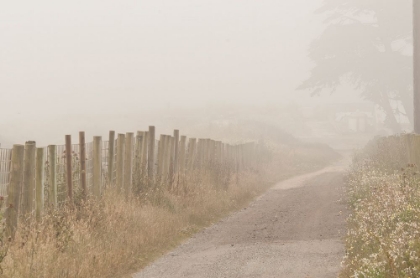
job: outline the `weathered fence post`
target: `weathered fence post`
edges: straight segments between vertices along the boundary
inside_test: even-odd
[[[208,139],[204,139],[203,144],[203,155],[204,159],[203,160],[204,166],[207,172],[208,169],[209,163],[209,153],[210,155],[209,149],[210,143],[210,139],[206,138]]]
[[[148,143],[148,176],[149,186],[151,186],[153,184],[154,180],[154,165],[155,161],[154,161],[155,137],[155,127],[153,126],[149,126],[149,131],[148,136],[149,134]]]
[[[188,164],[187,169],[191,171],[194,167],[195,163],[196,151],[196,138],[191,138],[189,139],[188,150],[188,155],[187,162]]]
[[[174,130],[174,140],[173,163],[173,174],[176,178],[176,175],[178,175],[179,167],[179,142],[180,138],[179,130]]]
[[[174,179],[174,156],[175,142],[175,138],[171,136],[170,135],[169,154],[169,173],[168,177],[169,183],[168,185],[171,187]]]
[[[198,166],[200,170],[202,170],[204,163],[204,147],[205,139],[199,139],[198,142],[197,150],[198,162]]]
[[[157,178],[158,180],[162,180],[163,168],[164,162],[163,164],[164,150],[164,144],[165,136],[161,134],[160,137],[160,139],[158,143],[158,155],[157,160],[158,158],[157,165]]]
[[[212,171],[212,148],[213,150],[212,144],[213,140],[209,139],[207,141],[207,166],[208,170],[206,171]]]
[[[136,190],[141,188],[140,187],[142,172],[142,167],[141,169],[142,160],[142,147],[145,135],[144,136],[145,132],[139,131],[137,131],[137,134],[135,138],[135,145],[134,152],[133,167],[132,180],[133,190],[135,185],[136,186]]]
[[[209,147],[210,155],[210,162],[212,166],[214,165],[216,157],[216,142],[214,140],[210,140],[210,149]]]
[[[125,156],[124,169],[124,194],[125,194],[127,198],[132,189],[132,172],[133,152],[133,145],[134,133],[127,133],[126,136]]]
[[[146,169],[147,171],[147,162],[148,138],[148,132],[144,132],[144,133],[141,150],[141,171],[142,179],[147,176]]]
[[[102,137],[100,136],[94,136],[93,141],[93,158],[92,156],[93,170],[92,168],[93,175],[92,192],[94,197],[99,197],[101,196],[102,176]]]
[[[33,213],[35,198],[35,190],[36,186],[35,179],[36,155],[36,142],[30,141],[25,143],[24,168],[24,181],[22,191],[22,197],[23,201],[22,206],[22,212],[25,216]]]
[[[168,157],[170,153],[170,137],[169,135],[165,135],[163,145],[163,169],[162,173],[163,177],[163,181],[165,184],[168,178],[169,170],[169,157]]]
[[[49,145],[48,148],[48,179],[49,183],[48,194],[48,203],[51,207],[51,204],[55,209],[57,206],[57,178],[56,174],[57,152],[57,146],[55,145]]]
[[[66,173],[67,189],[67,193],[70,204],[73,204],[73,188],[72,169],[72,150],[71,135],[66,135],[65,137],[66,151]]]
[[[184,173],[186,165],[186,143],[187,137],[185,136],[181,136],[180,144],[179,149],[179,157],[178,176],[178,180],[180,179],[179,177],[184,178]]]
[[[21,191],[23,182],[24,166],[24,145],[14,145],[13,147],[10,172],[11,170],[11,176],[10,181],[7,192],[8,193],[7,200],[7,208],[5,212],[6,224],[6,235],[13,238],[17,227],[18,217],[21,200]]]
[[[226,143],[224,147],[225,148],[224,153],[225,151],[225,163],[228,167],[230,163],[230,145]]]
[[[141,171],[141,165],[142,151],[142,147],[144,139],[144,132],[140,131],[138,131],[135,140],[135,164],[134,162],[135,172],[137,173]]]
[[[85,133],[83,132],[79,132],[79,141],[80,161],[80,179],[82,191],[82,198],[85,198],[87,195],[87,187],[86,168],[86,152]]]
[[[44,209],[44,181],[45,161],[44,148],[37,148],[36,151],[36,216],[37,220],[40,220],[42,216]]]
[[[239,144],[241,145],[238,145],[238,171],[242,171],[241,170],[243,167],[243,144]]]
[[[123,134],[118,134],[117,147],[116,168],[116,182],[117,190],[119,193],[122,189],[124,182],[124,163],[125,143],[125,135]]]
[[[107,164],[108,162],[107,169],[107,173],[108,185],[112,185],[112,184],[114,180],[114,169],[115,149],[115,131],[109,131],[108,159]]]
[[[221,165],[223,162],[223,143],[220,141],[218,141],[217,144],[217,156],[218,160],[217,160],[219,165]]]

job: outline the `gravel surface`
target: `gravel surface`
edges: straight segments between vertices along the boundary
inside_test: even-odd
[[[263,277],[297,277],[302,278],[317,277],[322,278],[337,277],[344,252],[345,219],[347,215],[345,203],[342,199],[344,195],[343,182],[343,172],[347,163],[345,161],[317,172],[301,176],[279,183],[253,202],[249,206],[199,233],[170,253],[164,256],[133,277],[137,278],[218,277]]]

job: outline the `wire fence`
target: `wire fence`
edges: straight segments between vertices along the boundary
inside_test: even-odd
[[[181,153],[175,151],[175,140],[174,136],[166,136],[164,141],[153,140],[154,146],[151,150],[149,138],[142,138],[141,135],[135,137],[131,134],[118,136],[126,142],[120,145],[116,138],[111,149],[110,141],[101,141],[97,138],[92,142],[84,143],[85,157],[85,174],[83,176],[82,149],[79,144],[70,144],[71,151],[67,154],[65,145],[58,145],[37,149],[33,142],[31,160],[27,161],[29,148],[22,146],[22,160],[18,162],[12,161],[12,149],[0,149],[0,205],[4,199],[15,200],[15,193],[22,200],[18,209],[26,213],[39,215],[46,206],[61,206],[70,201],[75,204],[87,195],[100,196],[107,186],[119,186],[118,190],[126,194],[142,192],[151,186],[160,186],[165,185],[169,188],[174,187],[173,182],[185,177],[185,173],[189,170],[195,173],[199,170],[203,175],[216,174],[221,175],[221,170],[237,168],[238,161],[243,160],[244,156],[238,156],[245,149],[239,145],[235,146],[219,143],[224,156],[219,165],[215,168],[216,148],[217,142],[209,139],[200,139],[197,144],[187,145],[185,139],[182,148],[183,165],[178,173]],[[23,178],[23,184],[17,192],[8,190],[11,179],[12,162],[15,166],[22,164],[22,172],[13,173]],[[43,154],[42,164],[37,160],[36,153]],[[83,187],[84,177],[86,178],[86,192]],[[41,179],[38,173],[43,173]],[[153,157],[149,152],[153,150]],[[43,192],[41,197],[39,191]]]

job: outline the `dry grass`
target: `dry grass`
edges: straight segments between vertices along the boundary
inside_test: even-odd
[[[107,190],[102,199],[89,201],[76,209],[69,208],[50,212],[39,222],[21,224],[14,241],[9,243],[7,255],[2,263],[3,272],[2,277],[125,277],[143,267],[204,227],[209,225],[227,214],[244,206],[255,197],[259,195],[275,182],[293,175],[322,167],[336,157],[334,153],[318,147],[307,146],[303,149],[295,148],[294,154],[288,148],[282,148],[282,152],[274,155],[258,168],[243,172],[238,176],[231,176],[225,186],[217,186],[206,175],[198,174],[189,177],[185,187],[180,190],[168,190],[166,186],[161,186],[140,194],[127,200],[112,189]]]

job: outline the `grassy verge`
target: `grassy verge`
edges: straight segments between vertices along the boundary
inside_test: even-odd
[[[405,160],[402,156],[406,151],[400,140],[396,142],[388,141],[386,145],[373,142],[367,146],[363,152],[355,157],[352,169],[348,176],[348,194],[351,210],[351,214],[348,220],[348,232],[346,240],[347,254],[343,262],[343,268],[340,277],[411,278],[420,277],[420,179],[415,165],[403,165]]]
[[[200,175],[191,176],[185,188],[176,192],[170,191],[163,187],[158,187],[127,200],[112,190],[108,190],[101,200],[88,202],[78,209],[65,209],[49,213],[39,223],[31,222],[21,225],[13,242],[3,242],[8,248],[2,264],[2,277],[129,277],[130,273],[137,271],[204,227],[208,226],[229,213],[243,207],[277,181],[302,173],[321,168],[337,158],[336,154],[331,150],[317,146],[307,145],[293,148],[285,147],[273,149],[272,158],[260,167],[230,178],[224,187],[213,183],[210,178]]]

